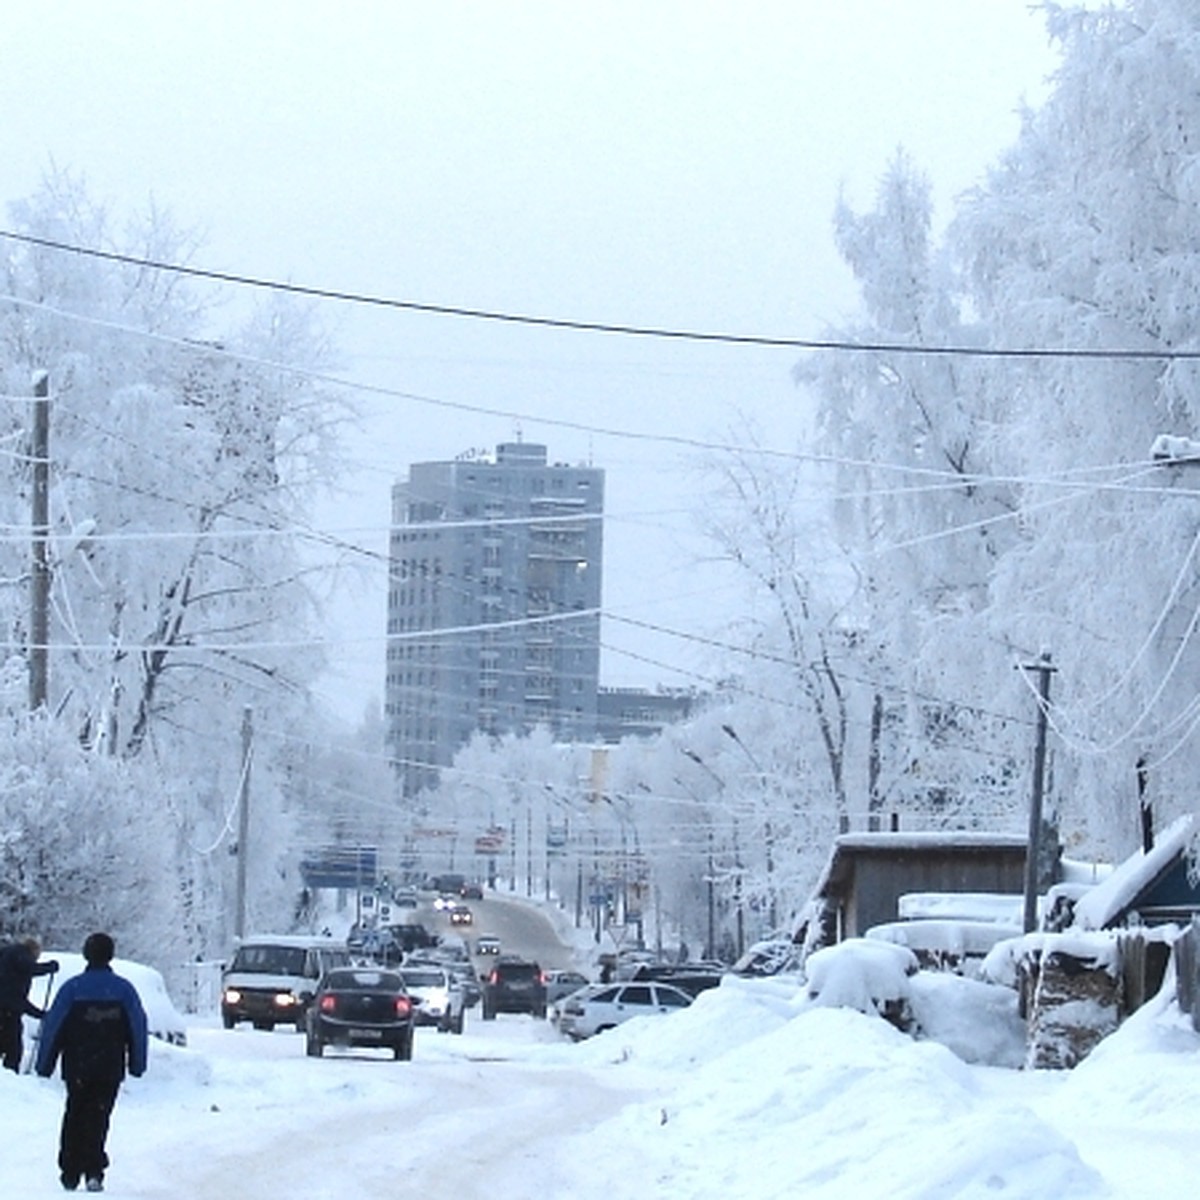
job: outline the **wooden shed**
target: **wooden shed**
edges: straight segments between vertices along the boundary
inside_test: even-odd
[[[881,832],[848,834],[838,837],[814,895],[814,908],[819,910],[822,934],[808,943],[825,944],[863,935],[870,927],[896,921],[900,896],[917,892],[1023,894],[1027,842],[1025,836],[964,831],[940,832]]]

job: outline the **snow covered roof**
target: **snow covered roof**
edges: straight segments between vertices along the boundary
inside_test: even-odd
[[[1128,912],[1140,895],[1144,893],[1172,867],[1185,852],[1194,830],[1194,818],[1189,815],[1180,818],[1158,837],[1155,844],[1148,853],[1140,850],[1119,865],[1100,883],[1079,900],[1075,907],[1074,924],[1080,929],[1097,930],[1113,925]]]
[[[880,831],[843,834],[835,840],[835,848],[899,850],[917,850],[935,847],[976,848],[1015,847],[1023,849],[1026,844],[1026,835],[962,830],[920,831]]]

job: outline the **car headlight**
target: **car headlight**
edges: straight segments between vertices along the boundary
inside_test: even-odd
[[[286,1008],[295,1006],[298,1002],[296,996],[289,992],[277,993],[274,997],[274,1003],[276,1007]]]
[[[235,988],[228,988],[224,990],[223,997],[224,1002],[228,1004],[235,1005],[241,1002],[242,998],[241,992]]]

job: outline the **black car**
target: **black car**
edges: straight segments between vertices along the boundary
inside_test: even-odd
[[[413,1047],[414,1006],[400,975],[395,972],[371,967],[346,967],[330,971],[322,979],[306,1016],[307,1028],[306,1052],[309,1056],[320,1057],[327,1045],[343,1047],[366,1046],[391,1049],[396,1060],[411,1060]]]
[[[685,991],[694,998],[702,991],[719,986],[726,972],[707,966],[686,964],[672,965],[649,965],[643,964],[638,967],[632,976],[635,981],[659,981],[671,984]]]
[[[435,947],[439,944],[440,938],[426,928],[423,924],[415,922],[388,925],[387,930],[392,941],[406,954]]]
[[[482,1003],[482,1016],[484,1020],[493,1020],[497,1013],[527,1013],[540,1018],[546,1017],[546,986],[545,977],[538,963],[510,956],[501,956],[492,967],[484,981]]]

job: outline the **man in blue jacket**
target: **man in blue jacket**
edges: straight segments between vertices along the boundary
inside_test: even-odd
[[[23,1052],[23,1015],[41,1019],[46,1014],[28,999],[28,993],[33,977],[52,974],[58,970],[58,963],[54,960],[38,963],[41,948],[37,938],[27,938],[0,948],[0,1051],[3,1055],[3,1066],[15,1072],[19,1071]]]
[[[36,1065],[37,1074],[49,1078],[60,1055],[67,1096],[60,1138],[59,1164],[62,1187],[74,1191],[85,1178],[87,1191],[101,1191],[109,1161],[105,1148],[111,1114],[125,1070],[135,1077],[143,1075],[147,1060],[148,1042],[146,1014],[134,986],[110,968],[116,945],[110,935],[100,932],[89,935],[84,944],[85,971],[62,984],[44,1020]]]

